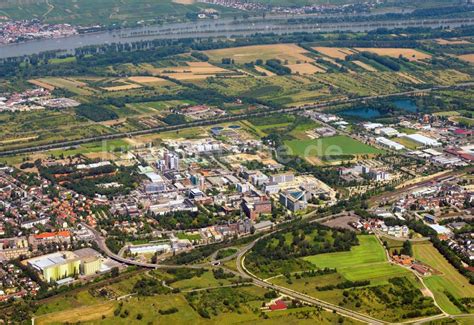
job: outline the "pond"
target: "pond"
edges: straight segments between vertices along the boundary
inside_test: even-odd
[[[379,110],[380,109],[369,107],[358,107],[344,110],[338,112],[340,115],[352,117],[356,117],[362,119],[371,119],[376,118],[383,117],[384,113]],[[414,113],[418,111],[418,107],[414,101],[409,99],[401,99],[395,100],[392,103],[399,109],[407,112]]]

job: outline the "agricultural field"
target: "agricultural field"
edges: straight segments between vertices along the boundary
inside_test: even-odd
[[[437,274],[427,277],[424,281],[426,285],[434,294],[437,301],[440,305],[442,309],[449,313],[456,314],[465,313],[452,303],[446,294],[447,291],[458,300],[467,297],[474,297],[474,286],[470,284],[468,280],[462,275],[445,259],[431,243],[426,244],[418,244],[413,246],[414,254],[415,258],[430,266],[442,274]]]
[[[336,59],[344,60],[348,56],[360,52],[369,52],[374,53],[381,56],[387,56],[391,57],[396,58],[404,57],[410,61],[417,61],[429,59],[431,58],[431,55],[420,51],[415,49],[399,48],[351,48],[329,47],[314,47],[313,49],[331,58]]]
[[[325,157],[349,155],[364,155],[383,154],[384,151],[359,142],[347,136],[334,136],[312,140],[291,140],[285,141],[285,145],[287,145],[291,154],[302,158],[306,158],[314,156],[319,157]]]
[[[305,55],[309,52],[295,44],[274,44],[270,45],[261,45],[237,47],[205,51],[204,53],[209,57],[211,62],[220,63],[224,57],[232,59],[235,63],[240,64],[254,62],[259,59],[265,61],[271,59],[278,59],[287,64],[291,64],[311,62],[314,60]]]
[[[220,77],[229,76],[240,76],[233,72],[220,67],[215,66],[207,62],[193,62],[189,61],[191,62],[186,62],[187,66],[173,66],[161,68],[156,68],[149,65],[142,65],[143,68],[148,72],[154,75],[159,75],[168,77],[173,79],[180,80],[194,80],[205,79],[211,77],[222,76]]]
[[[328,87],[314,76],[308,75],[300,76],[292,75],[286,76],[275,76],[259,78],[260,77],[249,77],[206,80],[198,84],[200,87],[213,89],[226,96],[236,96],[261,99],[279,105],[290,106],[318,102],[343,96],[336,93],[332,93]]]
[[[93,94],[94,90],[88,87],[87,83],[69,78],[64,78],[48,77],[46,78],[33,79],[28,82],[33,84],[47,89],[52,90],[56,88],[65,89],[77,95],[83,95],[88,96]]]
[[[402,57],[407,59],[410,61],[417,61],[429,59],[431,58],[431,55],[420,51],[415,49],[397,48],[356,48],[354,49],[360,52],[366,51],[377,54],[381,56],[387,56],[391,57],[396,58]]]
[[[75,115],[57,111],[37,111],[33,112],[18,112],[13,120],[9,114],[0,114],[0,121],[2,124],[2,128],[0,132],[0,148],[4,150],[11,148],[15,148],[22,147],[34,144],[43,144],[55,141],[81,139],[79,138],[90,137],[96,135],[109,134],[114,132],[107,127],[97,124],[91,123],[84,118]]]
[[[298,64],[289,64],[285,66],[289,68],[290,68],[292,72],[292,73],[299,74],[308,74],[323,73],[326,71],[323,69],[313,64],[309,63],[302,63]]]
[[[328,47],[313,47],[313,49],[325,55],[334,59],[339,59],[344,60],[347,56],[355,53],[354,51],[348,48]]]
[[[458,56],[458,58],[465,61],[470,63],[474,63],[474,54],[466,54]]]

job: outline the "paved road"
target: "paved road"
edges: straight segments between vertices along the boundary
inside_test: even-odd
[[[33,146],[12,150],[0,151],[0,156],[9,156],[18,154],[38,152],[49,150],[74,147],[81,144],[114,139],[148,134],[153,133],[179,130],[192,127],[210,125],[226,122],[240,120],[255,117],[260,117],[275,114],[290,113],[308,109],[322,109],[331,107],[336,105],[352,103],[369,100],[395,97],[402,96],[411,96],[432,91],[459,88],[468,88],[474,86],[474,82],[470,83],[464,83],[451,86],[440,86],[418,90],[414,90],[383,95],[369,96],[346,99],[333,100],[317,104],[307,105],[276,109],[263,112],[250,113],[235,115],[203,120],[172,126],[163,126],[142,130],[127,132],[123,132],[98,136],[71,141],[62,141],[45,145]]]
[[[131,260],[120,256],[112,252],[107,246],[104,237],[96,230],[92,227],[86,224],[82,223],[82,225],[92,231],[95,237],[95,241],[100,249],[109,257],[114,260],[128,265],[137,266],[141,267],[154,269],[163,268],[167,269],[182,268],[203,269],[201,268],[209,267],[209,264],[184,265],[176,265],[160,264],[146,263],[138,261]]]

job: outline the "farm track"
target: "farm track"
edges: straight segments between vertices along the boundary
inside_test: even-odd
[[[210,119],[170,126],[161,126],[153,128],[128,132],[122,132],[92,137],[71,141],[64,141],[42,145],[2,151],[0,153],[0,157],[45,151],[53,149],[63,149],[72,148],[81,144],[116,139],[162,132],[173,131],[193,127],[217,124],[225,122],[234,121],[256,117],[261,117],[275,114],[292,113],[309,109],[323,109],[338,105],[352,103],[356,103],[361,101],[377,99],[383,99],[400,96],[412,96],[439,90],[460,89],[474,86],[474,82],[470,82],[447,86],[440,86],[424,89],[413,90],[383,95],[366,96],[348,99],[340,99],[317,104],[297,106],[293,107],[273,109],[263,112],[249,113]]]

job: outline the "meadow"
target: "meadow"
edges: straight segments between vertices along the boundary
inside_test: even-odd
[[[40,324],[88,323],[115,324],[139,324],[148,323],[159,324],[164,323],[187,324],[228,324],[232,323],[251,324],[255,322],[273,324],[333,324],[337,321],[338,316],[325,311],[319,311],[313,307],[300,307],[287,310],[268,313],[264,320],[259,310],[263,303],[270,300],[264,297],[266,290],[255,286],[246,286],[237,288],[218,288],[194,293],[162,294],[151,296],[131,296],[120,301],[93,297],[86,289],[75,295],[71,296],[67,295],[46,304],[48,307],[41,306],[36,314],[35,323]],[[143,276],[132,276],[131,278],[109,287],[121,294],[131,293],[135,281]],[[359,324],[348,319],[343,323],[352,324]],[[204,311],[208,312],[208,316],[204,317]]]

